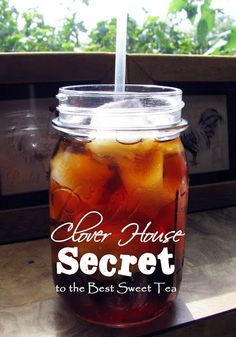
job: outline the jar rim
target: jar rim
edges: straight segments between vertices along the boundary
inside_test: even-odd
[[[115,87],[114,84],[78,84],[61,87],[57,96],[59,103],[57,109],[59,113],[59,117],[53,120],[53,126],[60,131],[78,133],[84,129],[84,132],[98,130],[101,132],[119,130],[131,132],[132,131],[158,130],[162,133],[167,133],[171,132],[176,134],[186,128],[186,122],[181,117],[181,111],[184,105],[182,98],[182,90],[174,87],[153,85],[137,84],[126,84],[124,92],[114,91]]]
[[[64,86],[59,89],[59,95],[61,94],[77,96],[81,95],[92,96],[102,95],[107,96],[120,96],[127,97],[130,95],[137,95],[137,97],[147,97],[148,95],[155,96],[155,94],[159,96],[177,96],[182,95],[182,90],[178,88],[167,86],[156,85],[136,84],[125,84],[125,91],[119,92],[115,92],[115,84],[84,84],[86,85],[80,84],[82,85],[76,85]]]

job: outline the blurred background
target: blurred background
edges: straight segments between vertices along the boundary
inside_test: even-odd
[[[69,0],[65,1],[51,0],[1,0],[0,5],[0,25],[1,35],[0,52],[63,51],[114,51],[115,45],[115,30],[116,22],[115,18],[118,10],[118,5],[127,6],[129,14],[127,52],[132,53],[156,53],[179,54],[228,55],[236,55],[236,22],[235,1],[231,0],[147,0],[114,1],[104,0]]]

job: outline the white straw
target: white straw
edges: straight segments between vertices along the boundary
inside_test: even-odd
[[[125,90],[125,85],[126,63],[126,51],[127,29],[127,10],[123,7],[122,9],[120,5],[118,16],[117,14],[116,38],[116,49],[115,70],[115,92],[124,92]]]

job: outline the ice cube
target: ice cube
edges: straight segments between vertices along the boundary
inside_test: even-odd
[[[187,171],[185,159],[184,155],[183,154],[174,152],[173,154],[164,156],[164,170],[165,174],[164,183],[165,189],[171,191],[175,194],[179,189],[181,185],[181,183],[184,177],[186,177]]]
[[[150,139],[145,139],[135,144],[125,145],[113,140],[102,140],[96,139],[96,140],[86,145],[90,150],[95,158],[100,161],[116,165],[118,168],[123,185],[128,194],[128,201],[127,208],[130,214],[136,212],[137,208],[145,208],[150,211],[150,208],[153,208],[153,212],[156,212],[157,207],[161,207],[162,205],[167,203],[175,197],[172,191],[166,190],[163,185],[163,160],[164,156],[162,146],[157,142]]]
[[[153,152],[152,150],[145,153],[142,151],[138,152],[137,150],[135,160],[130,160],[126,158],[122,158],[119,162],[119,166],[122,180],[127,190],[131,193],[137,193],[138,190],[150,190],[158,188],[158,191],[161,187],[163,182],[163,155],[162,151],[154,150]]]
[[[69,189],[67,188],[63,188],[59,187],[51,192],[50,195],[50,214],[51,218],[62,222],[71,221],[72,218],[74,214],[78,212],[82,207],[83,209],[83,204],[78,195],[74,193]]]
[[[150,217],[155,215],[160,207],[174,200],[175,196],[175,192],[164,185],[163,163],[164,157],[163,151],[155,145],[153,141],[153,148],[145,153],[136,153],[136,157],[133,161],[123,157],[119,162],[119,167],[121,178],[129,197],[130,202],[129,207],[130,211],[138,212],[136,210],[149,214]]]
[[[101,139],[97,138],[97,139],[88,144],[86,144],[86,148],[90,150],[94,158],[100,162],[104,162],[108,164],[115,164],[119,163],[122,158],[132,161],[136,158],[141,158],[146,155],[144,154],[151,149],[153,145],[153,141],[150,139],[145,139],[138,142],[133,143],[129,144],[124,144],[113,139]]]
[[[101,106],[97,108],[97,110],[110,109],[125,109],[125,108],[129,109],[138,108],[142,108],[143,106],[143,105],[139,99],[126,99],[128,100],[122,99],[124,100],[120,99],[122,100],[117,100],[112,102],[106,103]]]
[[[151,124],[147,117],[143,113],[143,106],[140,100],[136,99],[131,99],[129,100],[119,100],[112,102],[106,103],[95,109],[91,119],[91,127],[98,130],[109,129],[117,130],[127,128],[127,126],[132,125],[132,128],[138,128]]]
[[[136,136],[139,135],[137,132],[118,131],[117,130],[116,134],[116,141],[122,144],[130,145],[135,144],[136,144],[142,141],[142,138]]]
[[[70,189],[74,192],[78,194],[83,201],[92,205],[98,201],[102,194],[104,186],[111,177],[113,172],[106,164],[102,164],[93,159],[89,154],[79,153],[60,152],[55,155],[51,161],[51,173],[52,177],[56,182],[62,186]]]
[[[159,145],[165,155],[170,155],[178,153],[184,152],[184,149],[182,144],[180,140],[177,137],[177,139],[166,141],[160,141],[156,140],[156,141]]]

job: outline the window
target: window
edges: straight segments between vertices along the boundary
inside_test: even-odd
[[[0,4],[0,24],[1,36],[0,51],[4,52],[59,51],[114,51],[115,47],[116,15],[119,6],[129,5],[128,37],[127,52],[134,53],[191,54],[220,55],[234,55],[236,51],[236,17],[230,16],[234,11],[234,0],[170,0],[166,1],[156,0],[145,1],[141,0],[132,0],[127,2],[103,0],[70,0],[66,1],[54,0],[49,2],[45,0],[24,1],[14,0],[3,0]]]

